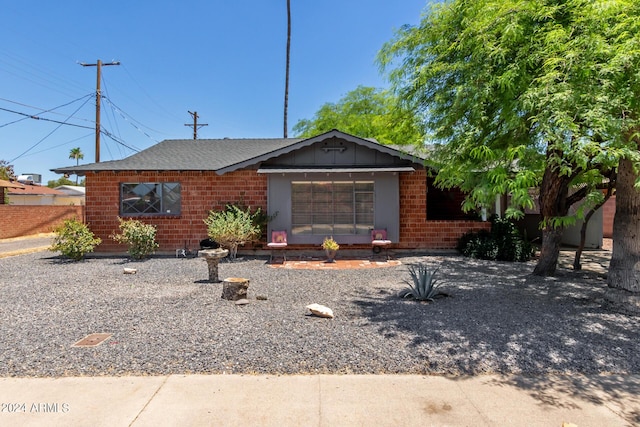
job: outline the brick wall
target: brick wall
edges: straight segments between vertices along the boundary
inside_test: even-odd
[[[241,200],[247,205],[267,210],[267,177],[251,170],[233,172],[220,176],[212,172],[110,172],[90,173],[86,175],[87,195],[86,221],[93,232],[104,241],[96,251],[124,251],[125,247],[114,242],[109,236],[118,231],[120,183],[130,182],[177,182],[181,183],[182,211],[178,217],[155,216],[139,218],[144,222],[155,225],[158,230],[158,241],[161,251],[171,251],[186,246],[191,249],[198,249],[200,240],[207,238],[206,227],[203,220],[211,209],[222,209],[225,204]],[[410,174],[400,174],[400,238],[399,249],[449,249],[454,248],[460,236],[469,230],[490,229],[489,222],[463,221],[426,221],[426,171],[417,171]]]
[[[426,171],[420,169],[412,174],[400,174],[400,242],[397,247],[409,249],[416,248],[441,249],[450,249],[455,248],[458,238],[469,231],[477,231],[481,229],[490,229],[490,223],[466,220],[427,220],[426,208],[427,186]]]
[[[74,205],[61,206],[45,205],[0,205],[0,238],[11,238],[52,232],[55,227],[61,224],[63,220],[71,218],[77,218],[82,221],[84,218],[84,206]]]
[[[220,176],[212,172],[122,172],[118,173],[108,172],[90,173],[86,175],[87,197],[87,213],[86,218],[90,228],[103,242],[96,250],[101,252],[126,250],[125,246],[116,243],[108,236],[118,232],[118,226],[120,183],[151,182],[180,182],[182,201],[180,215],[176,217],[160,216],[135,217],[145,223],[155,225],[157,229],[157,240],[160,245],[160,251],[169,251],[186,246],[191,249],[197,249],[201,240],[207,237],[206,226],[203,221],[211,210],[219,210],[227,204],[242,201],[253,208],[259,207],[266,211],[267,177],[250,170],[233,172]]]

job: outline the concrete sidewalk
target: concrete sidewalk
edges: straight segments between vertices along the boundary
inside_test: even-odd
[[[562,426],[565,422],[580,426],[618,426],[637,425],[640,421],[640,376],[503,377],[495,375],[453,378],[413,375],[306,375],[284,376],[194,375],[172,375],[168,376],[123,377],[0,378],[0,425],[23,426],[219,426],[519,426]]]

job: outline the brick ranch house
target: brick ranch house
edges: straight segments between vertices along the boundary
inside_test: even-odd
[[[442,191],[435,188],[424,165],[424,159],[412,156],[396,148],[334,130],[308,139],[250,139],[166,140],[122,160],[58,168],[53,172],[83,175],[86,179],[86,220],[90,228],[103,242],[96,250],[102,252],[122,252],[124,248],[108,237],[118,230],[118,217],[135,218],[157,227],[157,239],[161,251],[174,251],[179,248],[199,249],[199,241],[207,237],[204,221],[210,210],[221,210],[229,203],[242,202],[245,206],[258,207],[275,217],[268,224],[267,237],[271,230],[287,230],[289,250],[318,248],[325,236],[333,236],[344,249],[370,249],[370,229],[385,228],[396,250],[454,249],[459,237],[469,230],[488,229],[490,224],[468,217],[459,210],[463,196],[459,191]],[[264,241],[243,250],[263,248]]]

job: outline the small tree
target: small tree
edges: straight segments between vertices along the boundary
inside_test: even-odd
[[[128,245],[128,252],[133,259],[142,259],[155,252],[159,245],[155,240],[157,231],[155,226],[149,224],[145,224],[138,220],[126,220],[119,218],[119,224],[120,234],[116,234],[109,236],[119,243],[123,243]]]
[[[55,236],[50,250],[56,252],[61,252],[62,255],[76,261],[82,260],[87,253],[93,252],[94,248],[101,243],[101,239],[94,236],[93,231],[92,233],[86,225],[74,218],[66,220],[54,230]]]
[[[236,259],[238,246],[254,240],[260,236],[260,226],[256,224],[256,217],[260,215],[261,209],[252,214],[249,207],[245,211],[234,205],[227,205],[226,209],[222,211],[210,211],[208,217],[203,221],[207,226],[208,236],[223,247],[229,249],[229,259]]]

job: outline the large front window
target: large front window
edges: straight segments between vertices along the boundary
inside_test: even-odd
[[[293,181],[291,185],[292,205],[292,235],[367,235],[374,226],[374,181]]]
[[[121,202],[120,211],[121,215],[179,215],[181,207],[181,189],[179,183],[122,183],[120,197]]]

